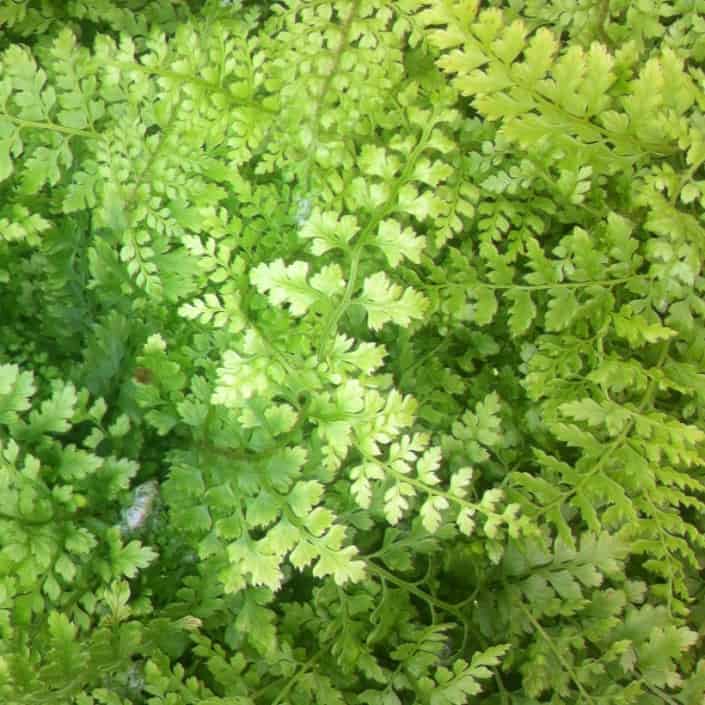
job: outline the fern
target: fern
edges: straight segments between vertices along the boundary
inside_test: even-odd
[[[704,541],[703,198],[702,8],[696,0],[662,3],[411,0],[137,2],[20,0],[0,8],[0,524],[0,692],[7,703],[275,705],[309,703],[425,704],[574,702],[610,705],[700,702],[705,691],[702,642]]]

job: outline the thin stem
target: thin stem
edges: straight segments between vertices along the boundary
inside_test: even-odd
[[[600,41],[606,45],[610,46],[610,41],[607,33],[606,28],[610,15],[610,0],[601,0],[598,8],[597,25],[597,31]]]
[[[323,650],[318,652],[305,663],[300,668],[294,676],[290,678],[288,682],[280,692],[271,705],[279,705],[280,702],[286,698],[289,692],[300,678],[311,669],[323,654]]]
[[[332,86],[333,81],[340,67],[343,55],[349,43],[349,38],[353,22],[358,13],[361,0],[353,0],[350,12],[342,26],[340,42],[335,53],[332,68],[325,78],[319,95],[317,99],[312,121],[313,133],[305,165],[306,191],[310,191],[311,185],[311,167],[316,153],[320,135],[321,114],[325,100]]]
[[[587,127],[594,131],[594,139],[584,136],[580,138],[583,144],[591,145],[597,143],[604,145],[608,142],[621,141],[626,142],[635,152],[635,156],[670,156],[677,152],[677,149],[668,145],[649,143],[636,137],[625,136],[598,124],[587,117],[581,117],[571,112],[561,104],[547,97],[536,88],[517,84],[524,92],[529,92],[540,112],[551,114],[558,111],[568,127],[573,129],[577,126]],[[475,47],[483,54],[489,54],[492,61],[500,63],[505,70],[510,69],[510,64],[499,56],[480,41],[474,40]],[[609,0],[602,0],[602,9],[609,9]],[[641,152],[642,144],[651,151],[647,152]],[[554,125],[554,129],[563,130],[563,125]]]
[[[463,624],[467,626],[465,618],[455,605],[451,604],[439,599],[416,587],[412,584],[396,576],[379,565],[368,560],[366,563],[369,572],[375,574],[379,577],[392,583],[406,591],[414,595],[428,604],[455,617]]]
[[[509,695],[499,672],[499,669],[495,668],[492,669],[494,676],[500,696],[503,705],[509,705],[510,701]]]
[[[590,280],[578,282],[559,282],[555,283],[538,285],[504,284],[492,284],[485,282],[470,282],[466,284],[460,283],[430,284],[427,288],[437,288],[441,289],[454,287],[467,288],[484,288],[494,290],[522,290],[531,291],[548,290],[556,288],[585,288],[591,286],[601,286],[610,287],[637,280],[648,279],[648,275],[632,275],[632,276],[613,279],[597,280]]]
[[[198,86],[209,93],[223,93],[232,107],[245,107],[272,115],[278,114],[276,110],[268,108],[261,103],[253,100],[237,100],[228,93],[222,85],[210,82],[200,77],[189,74],[185,74],[158,67],[153,67],[136,62],[131,63],[116,61],[107,61],[106,64],[126,72],[137,71],[146,75],[172,80],[179,83],[190,83]]]
[[[570,664],[566,661],[561,652],[556,646],[551,638],[527,608],[521,603],[520,608],[536,630],[543,637],[561,665],[570,676],[581,695],[588,703],[595,705],[593,698],[587,693],[578,679],[577,675]]]
[[[358,13],[361,0],[353,0],[350,12],[346,19],[341,31],[341,40],[336,52],[333,65],[326,77],[317,101],[316,110],[314,114],[314,126],[318,128],[320,120],[320,114],[326,97],[332,86],[333,80],[338,71],[344,52],[348,45],[353,22]]]
[[[79,129],[66,127],[52,122],[46,122],[26,120],[4,113],[0,115],[0,120],[11,122],[17,125],[21,128],[25,127],[34,129],[47,130],[57,132],[71,136],[78,136],[91,139],[97,139],[100,135],[93,131]]]
[[[656,377],[652,377],[641,401],[636,411],[626,424],[619,436],[609,445],[593,468],[570,490],[557,499],[541,508],[536,517],[540,517],[553,508],[561,505],[577,493],[593,476],[601,471],[617,449],[622,446],[635,426],[635,417],[643,413],[647,406],[652,403],[658,383]],[[670,342],[666,341],[662,348],[654,369],[660,369],[667,359],[670,348]]]
[[[450,502],[454,502],[464,508],[472,510],[473,512],[478,511],[486,515],[489,513],[482,510],[479,506],[464,499],[438,489],[393,469],[389,464],[385,464],[387,472],[394,477],[397,481],[409,484],[418,490],[428,495],[442,496]],[[373,462],[375,459],[369,456],[364,456],[369,460]]]
[[[682,190],[692,179],[694,175],[703,164],[705,164],[705,157],[704,157],[691,166],[689,170],[684,174],[680,180],[678,188],[674,190],[670,200],[671,205],[675,207],[678,198]]]
[[[674,576],[673,563],[673,558],[671,552],[668,547],[665,539],[666,531],[656,517],[659,511],[648,494],[644,493],[644,498],[650,509],[658,530],[658,535],[663,553],[669,558],[668,564],[668,575],[667,582],[668,592],[666,602],[669,615],[672,615],[673,591],[673,580]]]
[[[55,521],[55,517],[53,516],[49,519],[44,520],[32,519],[14,515],[0,511],[0,520],[12,521],[22,525],[42,526],[50,524]]]
[[[669,705],[681,705],[667,693],[661,689],[646,682],[642,680],[646,688],[653,694],[660,698]]]
[[[625,140],[635,151],[637,156],[670,156],[676,153],[676,149],[666,145],[646,142],[633,137],[626,137],[621,134],[615,135],[614,131],[601,126],[587,118],[578,117],[567,110],[561,105],[554,102],[537,91],[531,90],[532,95],[539,107],[549,111],[558,109],[569,124],[576,125],[582,125],[591,128],[603,138],[599,142],[604,145],[608,141],[618,139]],[[650,152],[641,152],[642,143]],[[583,137],[584,143],[592,144],[589,139]]]
[[[351,265],[346,288],[342,299],[338,306],[330,315],[325,324],[318,351],[319,360],[323,358],[326,350],[337,330],[338,323],[350,304],[357,284],[357,275],[363,252],[370,235],[385,216],[392,212],[396,205],[401,188],[410,178],[420,155],[426,147],[435,122],[431,120],[429,125],[424,130],[417,144],[413,150],[399,178],[395,183],[388,200],[377,208],[363,230],[358,236],[352,252]]]
[[[410,374],[420,367],[426,364],[428,360],[438,354],[445,346],[449,344],[449,339],[446,338],[420,358],[417,361],[400,372],[400,380],[403,380],[405,376]]]

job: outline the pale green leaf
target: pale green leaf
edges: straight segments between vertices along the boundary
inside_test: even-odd
[[[403,327],[408,326],[412,320],[422,319],[428,307],[428,303],[423,295],[411,288],[402,289],[398,284],[391,283],[384,271],[368,276],[365,280],[359,301],[365,308],[368,314],[368,325],[374,330],[379,330],[386,322],[392,322]]]
[[[392,219],[388,219],[380,222],[375,243],[384,253],[390,265],[395,268],[404,257],[417,265],[420,261],[420,257],[426,243],[425,237],[416,235],[413,229],[409,227],[403,229],[397,221]]]

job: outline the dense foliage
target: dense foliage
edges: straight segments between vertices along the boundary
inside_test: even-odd
[[[6,705],[191,705],[488,704],[697,705],[705,693],[705,324],[705,1],[699,0],[446,0],[279,0],[268,2],[156,0],[3,0],[0,10],[0,698]]]

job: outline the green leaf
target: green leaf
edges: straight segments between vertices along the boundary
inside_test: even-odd
[[[287,497],[287,502],[295,514],[300,518],[305,518],[311,511],[316,504],[320,501],[324,491],[323,485],[317,481],[301,481],[296,484]]]
[[[423,504],[420,510],[420,514],[423,525],[430,533],[436,533],[442,522],[442,512],[449,507],[449,502],[445,497],[439,496],[430,496]]]
[[[312,288],[318,291],[326,297],[340,297],[343,293],[345,289],[345,281],[341,267],[337,264],[331,264],[325,266],[317,273],[311,277],[310,282]]]
[[[372,373],[382,366],[387,351],[381,346],[366,342],[362,342],[353,350],[351,350],[354,340],[341,335],[337,335],[332,354],[336,356],[347,365],[351,365],[368,375]]]
[[[257,650],[261,654],[266,657],[274,655],[277,644],[277,631],[274,623],[276,616],[273,611],[264,607],[257,602],[258,590],[248,590],[245,594],[244,604],[239,608],[235,622],[235,629],[242,634],[247,636],[248,640]]]
[[[676,664],[680,662],[683,653],[689,649],[697,640],[697,634],[686,627],[677,627],[672,624],[664,628],[656,626],[651,629],[648,642],[637,650],[637,663],[646,680],[650,685],[662,688],[674,688],[680,684],[681,678],[678,673]]]
[[[530,327],[532,322],[536,316],[537,310],[529,291],[521,289],[517,289],[505,292],[505,297],[512,302],[509,318],[509,326],[511,331],[514,336],[520,336],[526,333]]]
[[[388,180],[393,179],[400,167],[400,163],[398,159],[390,154],[382,147],[365,143],[362,148],[358,162],[363,173],[372,176],[377,176]]]
[[[415,497],[416,493],[415,489],[410,484],[401,482],[394,485],[385,492],[384,499],[384,510],[385,516],[388,522],[393,525],[398,524],[402,517],[409,508],[409,498]],[[432,507],[430,511],[435,511]]]
[[[273,453],[266,463],[264,469],[268,480],[276,490],[282,493],[287,493],[292,483],[299,479],[301,469],[306,461],[307,455],[306,449],[299,447],[289,447],[280,449]]]
[[[46,433],[62,433],[68,431],[70,427],[70,421],[74,415],[76,403],[78,399],[75,387],[71,384],[64,384],[60,383],[55,385],[52,397],[41,404],[39,411],[32,411],[29,417],[29,425],[33,434],[38,435]]]
[[[274,530],[270,529],[268,536],[269,540],[267,548],[260,547],[248,537],[244,537],[228,545],[228,555],[231,565],[229,573],[238,575],[249,574],[249,581],[254,586],[264,586],[274,591],[278,590],[281,585],[283,575],[280,567],[282,555],[286,550],[287,545],[275,546],[273,542],[274,536]],[[241,589],[245,584],[240,578],[237,582],[225,581],[226,587],[230,590]]]
[[[528,32],[527,28],[522,21],[518,20],[513,22],[505,28],[501,39],[493,44],[493,50],[500,60],[506,64],[510,64],[517,58],[524,48],[525,38]]]
[[[0,422],[6,425],[16,422],[19,412],[29,409],[31,404],[30,400],[35,391],[34,379],[31,372],[20,372],[19,366],[12,364],[0,365]]]
[[[48,618],[48,622],[49,632],[51,636],[59,645],[73,642],[77,634],[77,629],[75,625],[70,622],[67,616],[61,613],[53,611]]]
[[[72,583],[76,573],[76,568],[73,562],[68,557],[66,554],[62,554],[56,562],[54,568],[57,573],[68,583]]]
[[[290,312],[295,316],[303,316],[316,301],[319,295],[308,283],[307,279],[309,266],[306,262],[299,261],[287,266],[281,258],[269,264],[260,264],[250,272],[250,280],[260,293],[267,294],[271,303],[276,306],[286,303],[290,306]]]
[[[108,431],[111,437],[116,438],[122,438],[130,431],[130,422],[129,417],[125,414],[121,414],[111,426],[109,426]]]
[[[441,452],[439,448],[434,447],[425,451],[419,460],[416,467],[418,479],[425,484],[433,486],[439,484],[440,480],[436,472],[439,469],[441,461]]]
[[[312,240],[312,254],[319,256],[332,249],[339,248],[345,251],[359,229],[356,218],[350,215],[340,216],[334,212],[322,212],[318,209],[314,209],[307,221],[299,231],[299,235],[303,240]]]
[[[88,555],[95,546],[97,542],[94,537],[87,529],[81,528],[72,529],[68,530],[65,542],[65,548],[71,553],[81,556]]]
[[[589,398],[584,399],[572,401],[561,405],[560,409],[563,414],[574,419],[587,422],[589,426],[593,427],[602,425],[605,421],[608,412],[600,404]]]
[[[320,558],[313,569],[313,575],[317,577],[323,577],[331,574],[336,584],[342,586],[349,582],[355,583],[361,581],[365,576],[365,562],[354,559],[358,553],[357,548],[353,546],[341,547],[343,528],[338,526],[332,528],[326,536],[325,544],[321,551]]]
[[[147,567],[157,558],[158,554],[151,548],[147,546],[143,546],[139,541],[134,540],[123,546],[119,541],[111,544],[111,565],[112,575],[117,578],[122,576],[133,578],[137,575],[138,571]]]
[[[473,477],[473,468],[465,467],[459,469],[452,475],[450,483],[449,493],[457,497],[464,497],[468,490],[469,485],[471,485]]]
[[[365,278],[362,292],[358,300],[366,309],[368,316],[368,325],[374,330],[379,330],[386,322],[392,322],[403,327],[408,327],[412,320],[419,320],[423,318],[428,307],[428,302],[423,295],[411,288],[402,289],[399,285],[392,283],[384,272],[378,272]]]
[[[319,551],[317,547],[308,541],[301,541],[291,553],[289,558],[292,565],[298,569],[302,570],[310,565],[315,560],[320,556]]]
[[[13,146],[14,140],[10,138],[6,138],[4,139],[0,139],[0,181],[4,181],[11,176],[14,170],[13,160],[11,153]]]
[[[265,411],[265,417],[269,431],[274,436],[289,432],[294,426],[297,420],[298,416],[296,412],[290,405],[284,404],[274,404]]]
[[[476,323],[481,326],[485,326],[492,322],[498,308],[497,299],[494,291],[487,287],[479,287],[471,291],[471,297],[475,299],[475,304],[473,310],[473,317]]]
[[[389,219],[380,222],[374,243],[383,251],[391,267],[397,267],[404,256],[415,264],[419,264],[421,255],[426,245],[425,237],[417,236],[412,228],[408,227],[403,229],[396,220]]]
[[[42,587],[44,592],[51,601],[56,602],[61,594],[61,588],[59,584],[56,580],[53,575],[49,575],[44,582]]]
[[[435,215],[438,205],[431,191],[425,191],[421,193],[415,185],[411,184],[407,184],[399,190],[399,210],[411,214],[419,221],[426,221],[430,216]]]
[[[508,644],[489,648],[483,652],[479,652],[474,655],[470,664],[462,659],[455,661],[451,670],[443,667],[437,669],[435,675],[435,684],[428,679],[423,684],[424,690],[430,689],[430,705],[463,705],[468,702],[470,698],[481,692],[482,687],[479,681],[491,678],[493,674],[489,667],[496,667],[500,662],[501,657],[508,651]]]
[[[613,314],[613,319],[615,330],[618,336],[627,340],[631,345],[636,346],[655,343],[669,339],[677,335],[677,331],[674,330],[657,322],[649,323],[639,316],[619,314]]]
[[[574,293],[570,288],[555,288],[550,290],[551,297],[545,319],[546,328],[550,331],[559,331],[568,327],[575,317],[578,311],[578,303]]]
[[[474,509],[470,508],[462,508],[456,517],[456,522],[461,533],[467,536],[469,536],[473,534],[475,528]]]
[[[110,611],[114,623],[119,623],[125,621],[130,616],[132,611],[128,605],[130,597],[130,589],[129,585],[126,581],[122,580],[113,582],[103,590],[102,599]]]
[[[62,449],[59,470],[60,475],[67,481],[82,480],[98,472],[103,463],[101,458],[97,457],[91,453],[78,449],[70,445]]]

